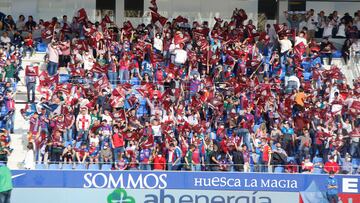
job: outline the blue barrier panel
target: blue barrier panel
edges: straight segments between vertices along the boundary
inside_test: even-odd
[[[177,189],[200,190],[220,190],[243,191],[265,191],[288,192],[298,192],[307,191],[315,185],[320,191],[326,191],[327,179],[328,175],[290,174],[254,173],[201,172],[179,172],[157,171],[80,171],[38,170],[13,170],[13,182],[15,188],[105,188],[109,189],[113,188],[136,189]],[[338,175],[339,193],[358,193],[360,188],[360,176],[345,175]]]

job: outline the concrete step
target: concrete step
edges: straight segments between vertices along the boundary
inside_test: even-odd
[[[15,116],[15,129],[14,134],[11,134],[11,142],[10,146],[13,150],[9,157],[8,165],[10,169],[19,169],[23,168],[22,163],[25,157],[26,152],[27,140],[27,132],[29,128],[29,122],[24,119],[21,115],[20,113],[20,109],[24,108],[26,104],[16,104],[15,107],[16,107]]]

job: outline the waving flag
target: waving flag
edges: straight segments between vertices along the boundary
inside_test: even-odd
[[[301,57],[306,51],[306,47],[304,43],[302,42],[300,42],[300,43],[295,46],[294,45],[294,50],[295,54]]]
[[[83,8],[81,8],[81,9],[77,11],[77,16],[76,18],[77,22],[81,23],[85,23],[87,21],[88,17],[85,9]]]
[[[98,90],[99,91],[100,91],[109,87],[110,87],[110,84],[108,79],[107,76],[104,76],[102,77],[94,83],[94,88]]]
[[[160,13],[151,12],[151,23],[156,24],[158,21],[162,27],[163,26],[166,24],[167,20],[168,19],[164,17],[159,14]]]
[[[108,65],[101,66],[99,63],[94,63],[93,67],[92,67],[91,71],[97,73],[107,73],[108,69]]]

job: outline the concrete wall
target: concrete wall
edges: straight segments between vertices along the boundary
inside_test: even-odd
[[[41,18],[45,20],[48,20],[55,16],[61,18],[64,14],[69,16],[73,16],[78,9],[83,8],[87,10],[88,15],[91,20],[94,20],[95,18],[96,0],[0,0],[0,10],[6,14],[12,14],[16,21],[18,17],[21,13],[26,16],[30,15],[34,16],[36,21]]]
[[[227,20],[231,17],[232,13],[235,8],[241,8],[245,9],[248,15],[249,19],[253,19],[253,21],[257,22],[258,6],[258,0],[180,0],[159,0],[157,1],[159,13],[171,19],[176,17],[179,15],[186,17],[191,21],[195,20],[200,22],[205,21],[209,21],[210,25],[214,23],[214,17],[220,17]],[[149,11],[148,7],[150,6],[150,0],[144,0],[144,4],[145,16],[149,16]]]
[[[348,2],[344,1],[334,2],[318,1],[320,2],[307,2],[306,7],[307,10],[311,9],[311,8],[315,10],[316,13],[319,13],[320,11],[324,11],[326,15],[328,15],[335,10],[338,11],[339,16],[341,16],[345,14],[347,11],[350,15],[354,16],[353,15],[356,11],[360,9],[360,1],[358,2]]]

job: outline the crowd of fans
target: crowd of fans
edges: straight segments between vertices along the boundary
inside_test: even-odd
[[[290,26],[285,24],[267,25],[265,31],[260,32],[242,9],[235,9],[229,23],[215,17],[216,24],[210,28],[208,22],[190,22],[181,16],[171,20],[160,15],[154,0],[151,9],[151,24],[141,24],[135,27],[128,21],[118,28],[107,16],[100,22],[93,23],[89,21],[84,9],[79,10],[71,22],[67,18],[36,22],[29,16],[27,23],[22,15],[16,23],[10,15],[2,18],[2,28],[14,34],[10,40],[5,33],[1,39],[5,48],[1,49],[0,55],[6,62],[0,66],[5,76],[0,78],[6,82],[1,111],[2,115],[12,111],[7,101],[12,101],[12,88],[16,87],[16,67],[21,58],[12,58],[11,50],[17,50],[15,56],[31,54],[37,46],[48,44],[44,66],[33,64],[25,67],[25,80],[28,92],[28,103],[21,113],[30,122],[28,151],[25,161],[25,168],[33,169],[36,163],[47,163],[112,164],[115,170],[139,170],[248,171],[272,171],[280,168],[290,173],[322,171],[340,173],[358,173],[352,166],[352,159],[360,158],[360,99],[360,79],[354,80],[352,89],[338,67],[331,65],[332,52],[336,50],[327,37],[319,45],[314,38],[316,29],[320,32],[329,20],[339,33],[344,20],[349,54],[360,54],[359,30],[360,10],[353,17],[346,15],[341,19],[335,12],[323,22],[321,13],[317,18],[311,10],[303,16],[308,26],[297,30],[295,15],[288,13]],[[13,126],[11,119],[2,119],[4,130],[0,146],[8,146]],[[37,102],[35,92],[42,96]],[[325,69],[326,57],[330,68]],[[24,39],[22,32],[28,33]]]

